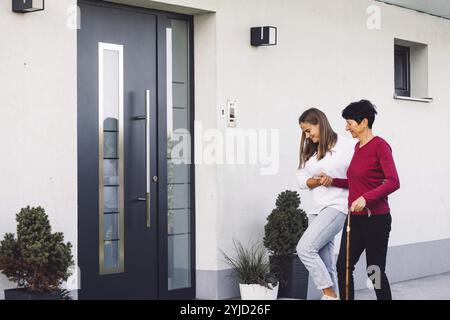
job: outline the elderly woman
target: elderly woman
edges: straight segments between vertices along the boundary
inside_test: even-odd
[[[391,230],[391,214],[387,196],[400,188],[399,180],[390,145],[383,138],[374,135],[372,128],[377,112],[375,107],[370,101],[362,100],[352,103],[343,110],[342,115],[347,122],[346,129],[355,138],[359,140],[355,147],[355,151],[347,172],[347,179],[332,178],[324,175],[325,185],[349,189],[348,205],[352,216],[350,240],[350,272],[349,299],[354,300],[353,269],[365,249],[366,252],[367,272],[373,283],[378,300],[392,300],[390,286],[385,271],[389,235]],[[341,298],[346,297],[346,227],[344,226],[337,266],[339,289]]]

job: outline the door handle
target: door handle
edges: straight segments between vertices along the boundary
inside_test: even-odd
[[[150,128],[151,125],[150,120],[150,102],[151,104],[150,97],[150,90],[146,90],[145,95],[146,100],[145,106],[146,112],[145,117],[146,115],[146,135],[145,139],[146,143],[146,227],[150,229],[151,223],[151,205],[150,201],[151,181],[151,140],[150,133],[151,135]]]
[[[146,201],[146,227],[150,229],[151,223],[151,209],[150,198],[151,182],[153,178],[151,176],[151,140],[150,133],[151,135],[150,111],[150,103],[151,105],[150,96],[150,90],[145,90],[145,115],[140,115],[133,118],[135,120],[145,120],[145,150],[146,156],[145,164],[146,176],[146,193],[145,198],[139,197],[135,200],[142,202]]]

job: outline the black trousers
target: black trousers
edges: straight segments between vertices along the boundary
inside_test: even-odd
[[[364,250],[366,251],[367,274],[374,284],[376,295],[378,300],[392,300],[391,290],[385,271],[389,235],[391,230],[391,223],[392,221],[390,213],[385,215],[361,216],[352,215],[351,220],[350,245],[350,274],[349,299],[354,301],[354,289],[353,272],[358,261]],[[346,295],[346,253],[347,235],[346,230],[348,218],[343,229],[340,249],[337,264],[339,290],[341,299],[345,299]]]

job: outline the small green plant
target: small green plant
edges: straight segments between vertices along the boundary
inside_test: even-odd
[[[40,207],[32,208],[28,207],[24,208],[16,215],[17,227],[17,240],[14,234],[8,232],[0,244],[0,269],[8,278],[11,281],[17,282],[19,288],[24,288],[28,291],[35,292],[61,292],[61,286],[62,282],[67,280],[70,275],[69,267],[73,265],[71,250],[72,246],[70,242],[64,244],[64,237],[62,233],[52,233],[48,217],[44,209]]]
[[[241,284],[258,284],[270,289],[277,285],[278,281],[275,275],[270,273],[270,267],[267,255],[267,251],[261,243],[251,243],[247,248],[243,246],[241,242],[233,240],[235,255],[231,256],[221,251],[226,263],[233,269],[238,277]]]
[[[265,226],[264,246],[275,256],[279,257],[286,256],[290,256],[296,254],[296,247],[308,224],[308,220],[305,212],[299,208],[300,202],[300,198],[297,192],[288,190],[279,194],[276,203],[276,207],[267,218],[267,222]]]

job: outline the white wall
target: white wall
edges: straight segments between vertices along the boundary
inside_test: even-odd
[[[378,106],[379,114],[374,127],[375,133],[385,138],[392,146],[401,182],[401,189],[389,198],[394,219],[390,246],[450,238],[450,204],[446,184],[450,177],[450,153],[445,146],[449,137],[450,103],[449,81],[450,57],[450,21],[370,0],[245,0],[218,0],[216,14],[206,15],[216,23],[216,40],[212,34],[207,43],[196,39],[196,53],[207,47],[217,61],[214,67],[208,59],[208,66],[217,70],[217,98],[215,105],[204,97],[211,97],[210,87],[203,87],[201,82],[196,82],[196,116],[207,126],[215,126],[224,131],[224,120],[219,117],[219,111],[228,99],[237,99],[239,106],[238,129],[280,129],[280,170],[275,176],[260,176],[258,166],[242,165],[217,165],[217,185],[212,177],[204,179],[209,169],[197,168],[197,269],[228,268],[214,255],[210,255],[215,245],[220,249],[230,250],[233,236],[244,241],[262,239],[265,219],[274,207],[277,194],[287,189],[297,190],[294,173],[297,166],[300,131],[297,124],[298,117],[306,108],[314,106],[325,111],[337,133],[348,135],[344,129],[345,123],[339,113],[350,102],[364,98],[370,99]],[[429,94],[435,101],[430,104],[394,100],[394,37],[429,44]],[[271,25],[278,27],[278,46],[254,48],[249,43],[249,27]],[[369,15],[366,11],[370,5],[377,5],[381,10],[381,30],[369,30],[366,25]],[[203,217],[215,212],[203,210],[204,201],[210,201],[214,195],[217,199],[218,207],[216,226],[201,223]],[[196,57],[196,79],[204,79],[209,71],[201,59]],[[205,33],[206,25],[196,21],[196,35]],[[303,207],[307,208],[310,204],[308,195],[302,193]],[[216,118],[209,117],[215,107]],[[206,242],[209,250],[202,252]]]
[[[75,263],[77,259],[77,175],[76,150],[77,146],[76,117],[76,31],[68,29],[66,23],[72,19],[67,10],[77,1],[73,0],[47,0],[45,11],[25,14],[16,14],[11,11],[11,1],[0,1],[0,148],[1,152],[0,187],[0,236],[2,240],[5,232],[16,232],[15,214],[27,205],[44,207],[49,216],[53,231],[64,232],[65,240],[72,242]],[[4,276],[0,274],[0,299],[3,298],[3,288],[11,286],[6,280]]]
[[[190,15],[199,14],[207,12],[214,12],[216,9],[216,0],[104,0],[106,1],[135,6],[154,9],[180,13]]]
[[[216,35],[216,27],[214,14],[195,16],[195,45],[194,43],[195,70],[196,74],[195,79],[195,119],[201,122],[204,130],[216,128],[217,124],[217,113],[214,107],[217,102],[217,54],[215,41]],[[216,166],[203,164],[205,165],[196,165],[196,184],[200,186],[196,191],[196,251],[197,249],[196,259],[197,269],[208,270],[217,270],[218,259],[217,243],[218,233],[220,228],[217,220],[221,201],[219,194],[220,183]]]

